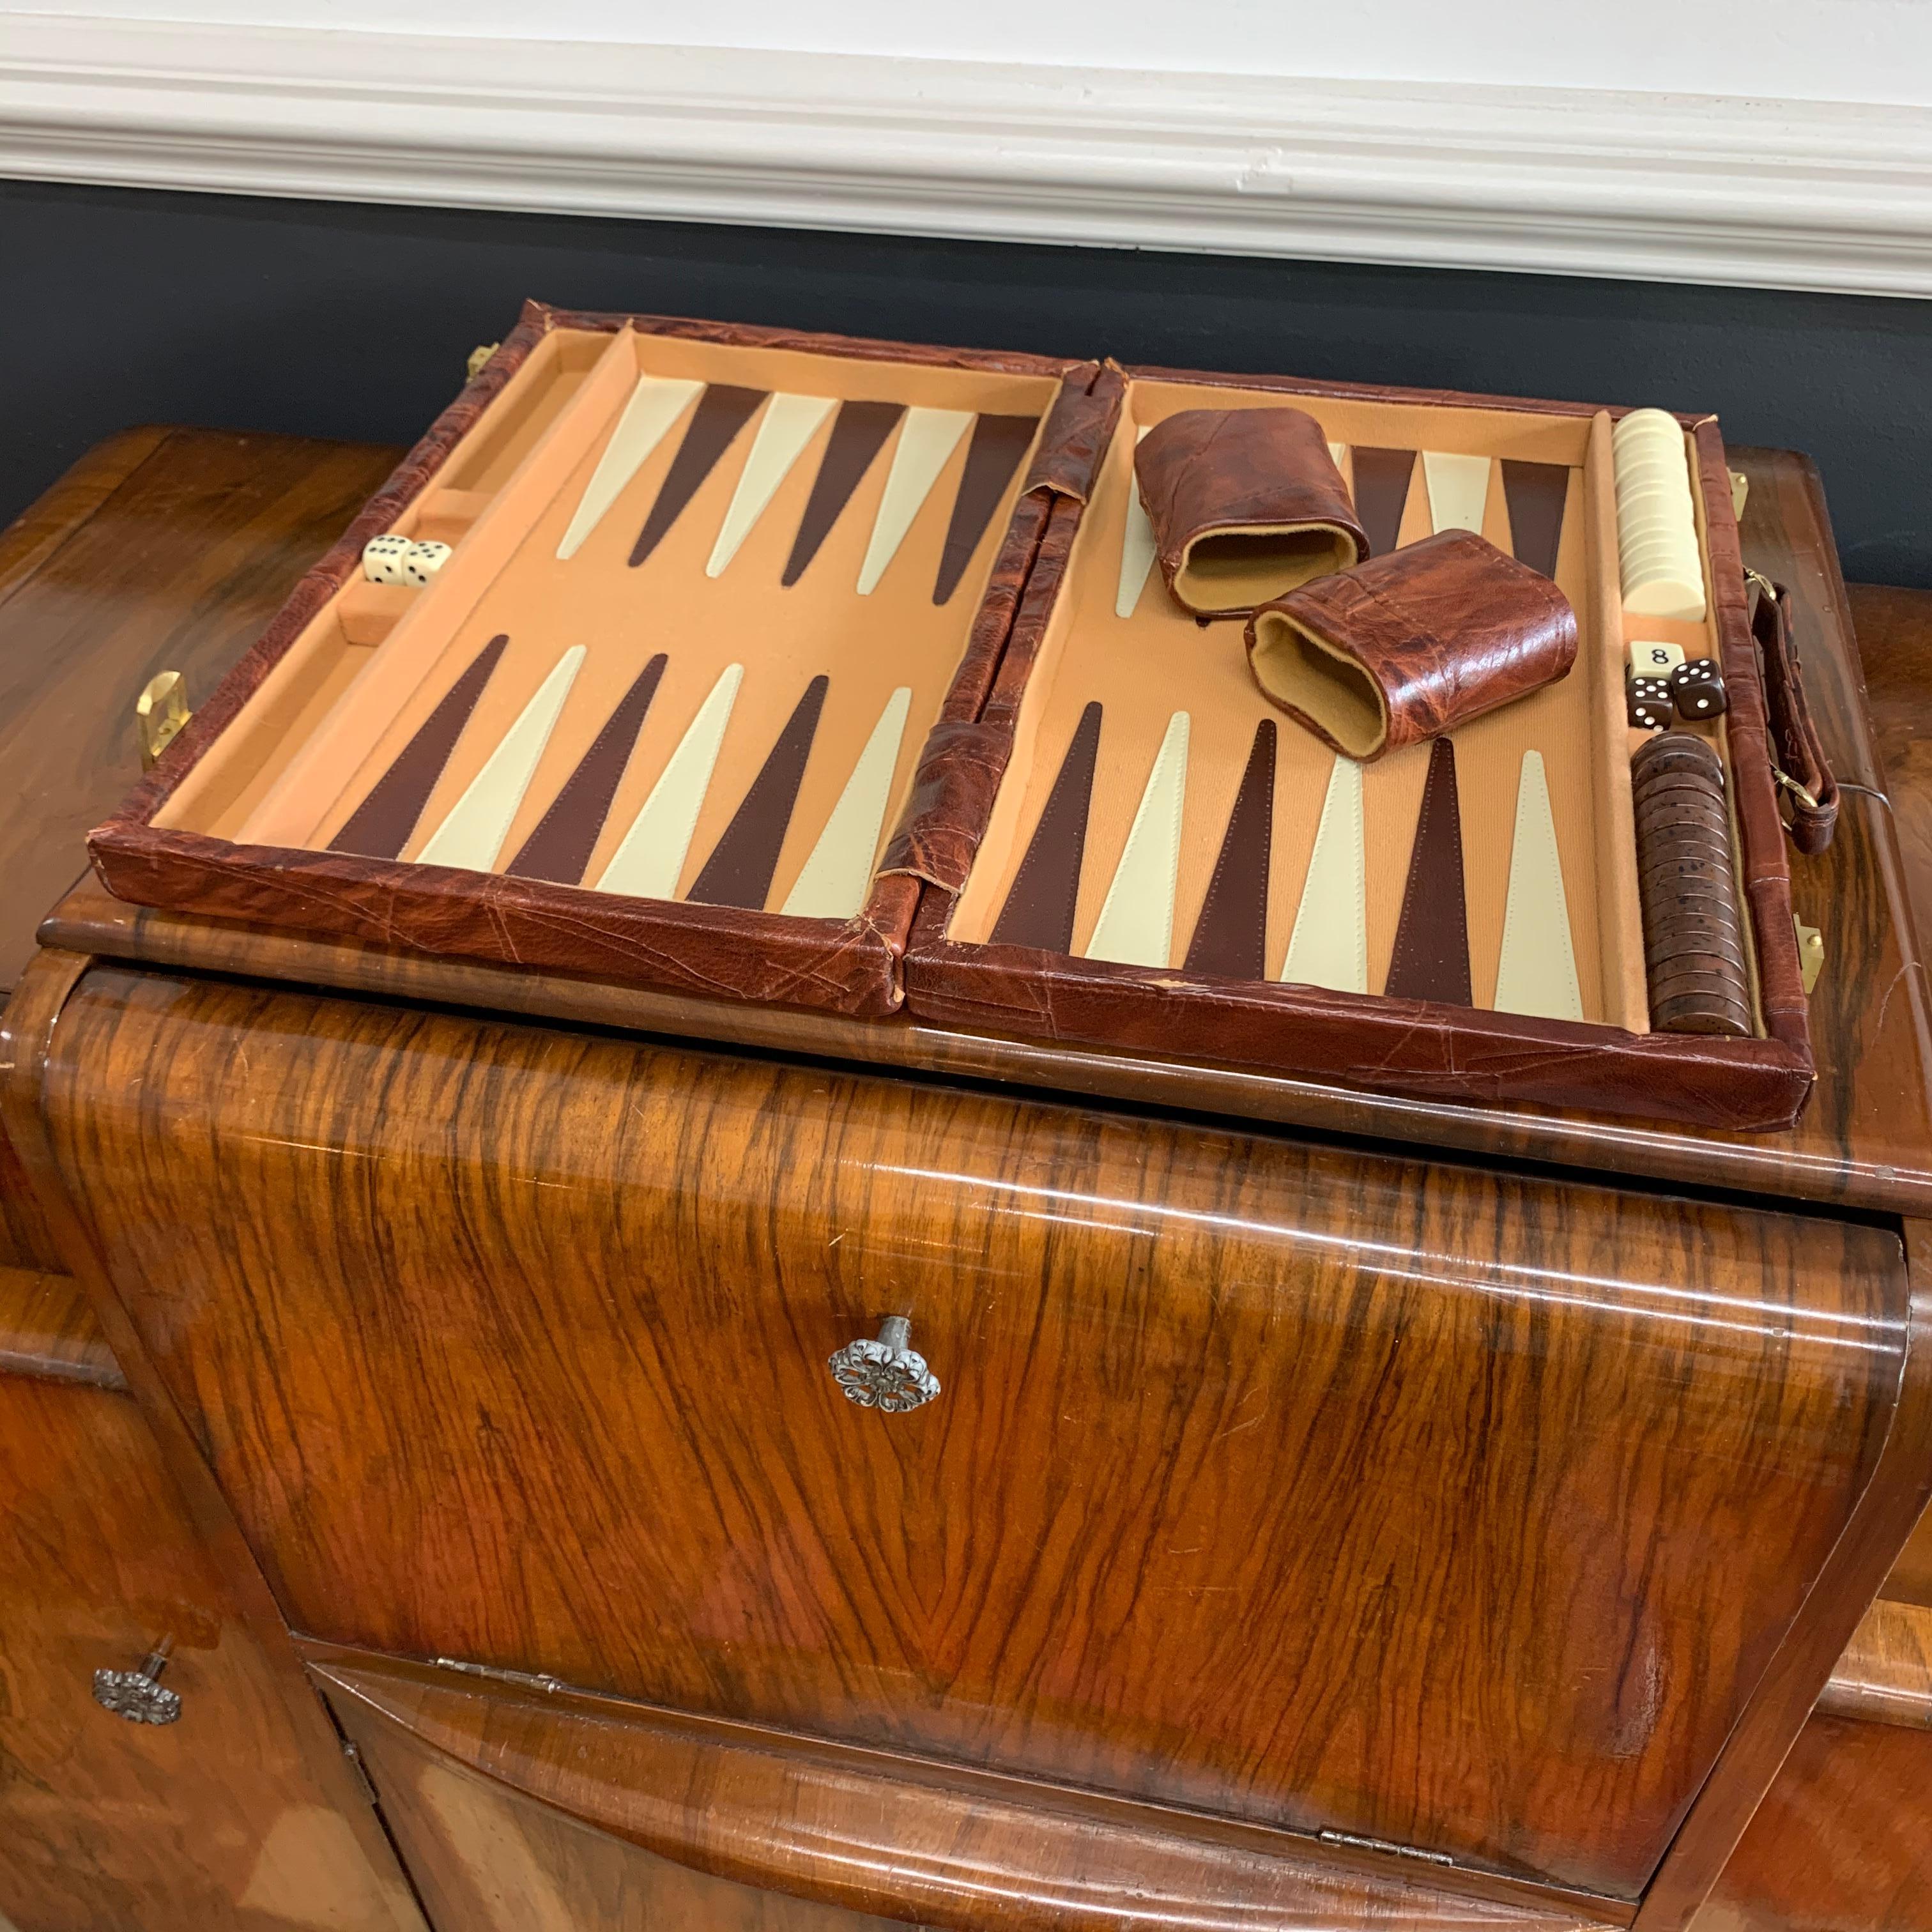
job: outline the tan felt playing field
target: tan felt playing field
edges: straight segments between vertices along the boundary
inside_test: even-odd
[[[1184,409],[1300,406],[1322,423],[1378,552],[1453,525],[1471,529],[1552,574],[1577,611],[1581,646],[1575,669],[1561,682],[1456,730],[1453,739],[1466,878],[1469,987],[1475,1006],[1496,1004],[1521,788],[1526,826],[1546,788],[1576,970],[1574,1018],[1647,1031],[1643,940],[1631,816],[1629,752],[1643,737],[1626,724],[1624,681],[1628,638],[1666,638],[1697,657],[1718,655],[1714,625],[1624,616],[1620,600],[1610,417],[1371,400],[1143,378],[1132,382],[1020,706],[1013,752],[972,874],[954,910],[946,937],[968,944],[992,940],[1082,715],[1097,701],[1102,721],[1070,951],[1088,955],[1150,776],[1177,712],[1187,714],[1186,772],[1166,957],[1136,962],[1180,968],[1198,923],[1259,724],[1277,724],[1264,957],[1268,978],[1282,978],[1336,761],[1328,748],[1268,704],[1250,674],[1238,621],[1201,625],[1165,595],[1135,490],[1132,459],[1138,436]],[[1432,750],[1426,743],[1361,767],[1366,983],[1357,989],[1377,994],[1387,987]],[[1521,944],[1556,929],[1528,920],[1528,901],[1517,908]],[[1562,524],[1550,556],[1550,512],[1560,500]],[[1526,752],[1540,753],[1540,772],[1526,779]]]
[[[560,328],[547,336],[394,531],[454,547],[424,588],[351,580],[304,632],[160,812],[155,822],[256,846],[327,849],[480,656],[504,639],[465,724],[399,851],[377,856],[468,853],[457,862],[500,871],[522,850],[655,656],[666,659],[581,874],[586,885],[600,879],[710,694],[742,666],[673,894],[688,893],[794,713],[823,679],[822,703],[764,905],[783,908],[868,748],[891,762],[883,807],[840,819],[869,846],[856,874],[866,880],[903,806],[922,743],[956,672],[1025,472],[1028,450],[1059,388],[1054,377],[688,339],[626,328],[613,333]],[[494,844],[439,836],[506,743],[515,748],[514,728],[542,748]],[[820,481],[840,422],[868,431],[872,454],[848,488]],[[616,478],[604,460],[621,424],[654,411],[663,420],[640,463]],[[793,583],[804,525],[836,512]],[[547,739],[526,714],[548,706],[563,696]],[[723,438],[707,465],[696,445]],[[887,406],[873,418],[845,404]]]

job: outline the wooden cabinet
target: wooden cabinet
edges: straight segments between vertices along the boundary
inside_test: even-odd
[[[60,1318],[15,1324],[0,1394],[0,1907],[22,1930],[410,1924],[416,1910],[314,1694],[356,1748],[434,1932],[672,1925],[792,1932],[1120,1932],[1636,1926],[1640,1932],[1902,1932],[1924,1925],[1918,1708],[1891,1667],[1930,1588],[1922,1531],[1812,1716],[1932,1477],[1921,1216],[1932,1207],[1924,1021],[1890,827],[1815,490],[1793,458],[1754,458],[1746,554],[1795,584],[1810,689],[1848,794],[1837,844],[1793,883],[1830,956],[1811,1009],[1821,1086],[1791,1133],[1723,1137],[1499,1106],[1428,1106],[1236,1069],[743,1006],[276,934],[70,894],[0,1033],[0,1289],[77,1270],[115,1345]],[[42,666],[13,729],[40,757],[93,695],[74,795],[0,838],[37,878],[125,787],[129,700],[158,640],[217,670],[342,521],[377,455],[156,431],[87,502],[86,542],[38,526],[0,544],[0,593]],[[903,1414],[848,1405],[826,1358],[904,1316],[942,1389]],[[136,1732],[77,1696],[95,1661],[128,1663],[167,1633],[188,1715],[169,1732]]]
[[[1820,1581],[1895,1420],[1909,1319],[1906,1271],[1897,1235],[1865,1224],[1560,1184],[1162,1121],[433,1014],[100,968],[67,1000],[42,1076],[48,1142],[129,1316],[297,1628],[334,1641],[550,1674],[576,1687],[1315,1834],[1370,1840],[1614,1900],[1641,1892]],[[843,1400],[826,1357],[896,1312],[945,1385],[927,1407],[890,1415]]]
[[[422,1932],[421,1916],[365,1809],[357,1818],[314,1773],[290,1724],[278,1674],[202,1547],[154,1440],[68,1282],[0,1271],[0,1925],[40,1932]],[[172,1644],[160,1681],[181,1700],[178,1719],[161,1726],[125,1721],[96,1704],[91,1691],[97,1670],[131,1671],[160,1641]]]

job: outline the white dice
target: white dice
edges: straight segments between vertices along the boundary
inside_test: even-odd
[[[383,536],[370,539],[365,545],[362,556],[364,575],[370,582],[415,588],[425,586],[452,554],[452,546],[438,542],[418,542],[399,536]]]

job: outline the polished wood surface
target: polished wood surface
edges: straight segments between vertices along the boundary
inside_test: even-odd
[[[1471,1876],[1411,1862],[1394,1870],[1350,1848],[760,1730],[562,1692],[484,1682],[466,1673],[311,1645],[312,1668],[375,1778],[386,1814],[432,1903],[465,1880],[476,1892],[494,1882],[520,1897],[532,1862],[554,1871],[547,1845],[593,1876],[568,1891],[579,1925],[628,1923],[589,1912],[599,1873],[633,1869],[641,1886],[716,1887],[722,1925],[756,1900],[783,1925],[871,1926],[906,1920],[968,1932],[1351,1932],[1354,1928],[1510,1928],[1522,1932],[1625,1922],[1629,1909],[1504,1902]],[[494,1790],[506,1843],[498,1848],[484,1828],[483,1790]]]
[[[1819,1708],[1832,1713],[1932,1730],[1932,1609],[1882,1598],[1869,1609],[1832,1675]]]
[[[292,583],[328,546],[392,466],[393,452],[369,446],[200,430],[146,430],[104,446],[62,483],[0,544],[0,620],[8,644],[0,658],[0,712],[10,805],[0,819],[0,869],[9,910],[0,926],[0,986],[14,982],[32,948],[32,922],[85,869],[84,836],[137,782],[140,772],[133,714],[136,697],[161,669],[184,673],[191,704],[207,696],[285,597]]]
[[[1822,1715],[1808,1723],[1716,1888],[1694,1921],[1694,1932],[1924,1932],[1932,1923],[1932,1732]]]
[[[1798,916],[1826,929],[1830,964],[1811,1006],[1821,1082],[1806,1115],[1790,1133],[1732,1137],[1530,1110],[1418,1103],[1201,1064],[1049,1046],[904,1022],[862,1022],[643,993],[512,969],[466,968],[372,948],[308,941],[124,906],[94,887],[70,898],[49,934],[59,945],[104,955],[264,975],[430,1001],[451,1002],[905,1068],[943,1077],[995,1079],[1174,1109],[1294,1124],[1321,1134],[1360,1136],[1906,1213],[1932,1208],[1932,1123],[1924,993],[1895,910],[1904,898],[1889,814],[1873,798],[1850,796],[1832,854],[1792,861]],[[1847,776],[1876,769],[1861,704],[1857,662],[1814,472],[1788,452],[1732,451],[1753,484],[1742,528],[1747,561],[1792,584],[1807,682],[1834,762]],[[115,640],[124,654],[157,634],[189,647],[210,632],[231,652],[244,628],[238,598],[256,623],[292,579],[286,508],[221,531],[223,554],[239,556],[252,537],[280,546],[282,579],[272,586],[266,566],[215,583],[119,565],[62,587],[62,627]],[[173,496],[201,490],[193,448],[170,444],[120,494],[123,509],[166,524]],[[97,728],[118,746],[125,726],[118,697]],[[260,437],[250,441],[283,460],[291,446]],[[371,470],[380,470],[391,452],[364,451]]]
[[[68,1275],[0,1266],[0,1375],[18,1374],[50,1381],[74,1382],[117,1391],[125,1390],[124,1379],[80,1286]]]
[[[1898,1238],[1876,1227],[1480,1174],[1140,1120],[314,997],[97,968],[62,1010],[40,1087],[50,1146],[134,1324],[298,1629],[374,1648],[547,1670],[580,1686],[1312,1829],[1336,1828],[1614,1896],[1634,1897],[1661,1857],[1761,1681],[1778,1680],[1766,1780],[1905,1532],[1839,1590],[1817,1590],[1889,1432],[1912,1453],[1922,1418],[1894,1414],[1908,1310]],[[839,1400],[825,1357],[902,1311],[947,1390],[911,1416],[861,1412]]]
[[[887,1932],[891,1922],[718,1878],[642,1850],[550,1805],[538,1803],[431,1747],[403,1725],[376,1717],[358,1700],[338,1697],[336,1706],[378,1792],[386,1820],[439,1932],[598,1932],[647,1926],[653,1932]]]
[[[392,1850],[340,1751],[338,1737],[311,1690],[278,1610],[202,1458],[202,1450],[168,1396],[110,1282],[51,1159],[39,1102],[49,1043],[64,1005],[89,962],[77,956],[45,950],[37,955],[0,1016],[0,1125],[30,1178],[61,1255],[92,1305],[100,1333],[137,1400],[148,1430],[138,1438],[170,1485],[170,1512],[151,1525],[155,1545],[173,1540],[222,1590],[224,1612],[246,1631],[261,1668],[256,1682],[275,1714],[280,1745],[389,1897],[399,1882]],[[45,1506],[57,1511],[68,1505],[58,1474],[41,1470],[35,1477]],[[98,1405],[121,1400],[94,1390],[56,1391]],[[98,1436],[74,1459],[76,1472],[100,1453]],[[103,1537],[110,1552],[128,1533]],[[129,1520],[138,1531],[145,1515],[138,1510]],[[271,1932],[250,1924],[244,1932]]]
[[[392,1859],[370,1859],[354,1821],[312,1778],[288,1734],[272,1668],[198,1549],[146,1424],[124,1396],[0,1373],[0,1577],[9,1580],[0,1626],[0,1923],[40,1932],[423,1932],[422,1920]],[[163,1638],[174,1645],[162,1681],[182,1699],[179,1720],[164,1728],[131,1724],[97,1706],[90,1692],[96,1668],[130,1670]]]
[[[1932,930],[1932,591],[1853,584],[1847,590],[1865,671],[1866,689],[1882,790],[1891,801],[1917,930],[1922,940]]]

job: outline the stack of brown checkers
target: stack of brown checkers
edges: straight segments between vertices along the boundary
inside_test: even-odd
[[[1652,1024],[1657,1031],[1747,1036],[1753,1032],[1742,928],[1732,866],[1721,760],[1710,743],[1688,734],[1664,732],[1645,742],[1632,760],[1633,796]]]

